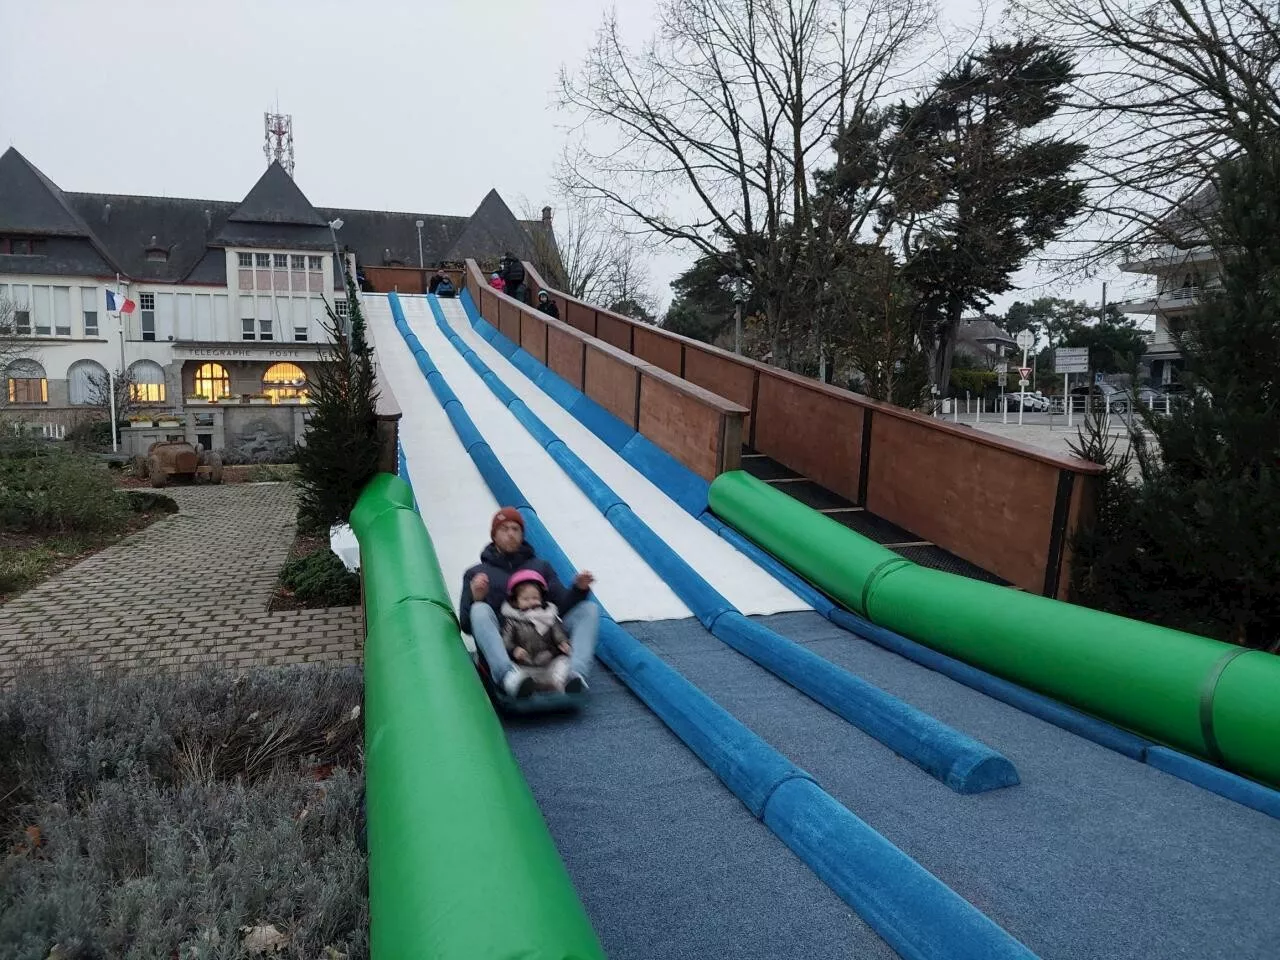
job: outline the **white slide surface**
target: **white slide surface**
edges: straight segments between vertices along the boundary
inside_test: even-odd
[[[597,578],[594,591],[616,621],[689,618],[693,614],[611,525],[489,389],[439,330],[424,295],[399,295],[406,320],[504,468],[511,474],[548,530],[577,569],[590,569]],[[478,562],[480,550],[489,542],[489,521],[498,507],[394,324],[386,295],[364,294],[362,298],[379,366],[402,411],[399,435],[419,506],[450,588],[460,592],[463,571]]]
[[[562,441],[630,506],[632,511],[742,613],[750,615],[806,610],[811,608],[784,585],[687,512],[537,386],[471,327],[464,308],[457,299],[446,298],[438,300],[447,321],[480,358]],[[524,427],[504,408],[510,427],[524,432]],[[443,345],[470,371],[447,340]],[[508,470],[522,483],[522,478],[507,464]],[[415,333],[422,336],[417,324],[412,324]],[[435,324],[430,315],[423,321]]]

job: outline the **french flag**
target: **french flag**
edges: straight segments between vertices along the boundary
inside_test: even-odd
[[[106,290],[106,296],[107,308],[108,312],[131,314],[135,309],[136,305],[134,301],[120,294],[110,290]]]

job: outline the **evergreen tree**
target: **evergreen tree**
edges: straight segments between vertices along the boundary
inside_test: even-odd
[[[372,354],[354,280],[347,277],[347,297],[350,336],[341,318],[326,304],[328,319],[326,326],[333,340],[333,347],[320,366],[310,396],[312,414],[305,444],[298,447],[299,525],[303,530],[322,530],[336,523],[346,522],[361,491],[377,471],[380,448],[376,412],[377,393]]]
[[[1273,143],[1223,165],[1217,183],[1220,208],[1210,241],[1222,266],[1222,284],[1174,335],[1186,362],[1182,380],[1189,388],[1187,401],[1166,418],[1144,414],[1154,445],[1137,444],[1140,479],[1134,483],[1111,476],[1103,500],[1121,505],[1078,542],[1077,589],[1084,602],[1140,618],[1193,630],[1250,647],[1280,650],[1280,457],[1280,145]]]

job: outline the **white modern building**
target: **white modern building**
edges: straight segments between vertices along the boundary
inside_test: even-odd
[[[1200,191],[1164,220],[1160,228],[1161,237],[1174,242],[1161,244],[1140,258],[1121,264],[1121,269],[1127,272],[1146,274],[1154,278],[1154,290],[1150,296],[1126,303],[1122,306],[1126,313],[1152,316],[1154,325],[1143,361],[1150,366],[1152,380],[1166,386],[1174,382],[1176,371],[1182,367],[1182,357],[1172,334],[1180,319],[1200,305],[1204,291],[1212,289],[1220,283],[1220,265],[1216,254],[1206,241],[1204,218],[1212,213],[1217,203],[1217,193],[1210,187]]]
[[[531,255],[531,230],[550,227],[549,222],[519,222],[493,191],[471,217],[315,208],[279,163],[273,163],[240,202],[63,192],[13,147],[0,156],[0,322],[6,343],[0,410],[10,421],[71,425],[102,414],[95,404],[108,373],[127,376],[132,403],[147,414],[175,414],[210,447],[231,439],[199,432],[193,416],[214,406],[305,406],[308,379],[326,352],[327,303],[341,313],[346,307],[337,247],[352,274],[365,268],[436,265],[472,257],[491,259],[510,249],[522,257]],[[282,429],[305,418],[280,410],[259,412]],[[109,310],[108,290],[135,304],[131,314]]]

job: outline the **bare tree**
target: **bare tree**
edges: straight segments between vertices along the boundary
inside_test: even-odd
[[[775,361],[781,356],[781,327],[794,299],[814,203],[812,172],[840,129],[900,87],[909,57],[935,19],[933,0],[665,0],[659,7],[657,36],[637,51],[627,48],[614,15],[606,17],[591,51],[577,73],[561,73],[560,104],[578,116],[577,136],[566,149],[562,180],[576,195],[601,200],[642,229],[690,247],[699,255],[724,256],[740,263],[758,295],[770,331]]]
[[[550,235],[543,231],[533,231],[535,265],[549,283],[569,295],[589,303],[613,309],[619,304],[638,306],[650,320],[657,308],[657,300],[652,291],[652,282],[643,246],[635,236],[627,233],[601,200],[564,192],[560,209],[552,220],[554,233]],[[526,219],[533,219],[526,202]]]
[[[1090,129],[1090,229],[1079,232],[1065,259],[1084,269],[1118,257],[1135,259],[1166,243],[1182,248],[1204,238],[1215,207],[1209,183],[1224,159],[1255,151],[1280,131],[1280,7],[1257,0],[1011,0],[1012,15],[1023,28],[1073,49],[1081,61],[1067,122]]]
[[[29,338],[18,332],[16,311],[12,301],[5,297],[0,296],[0,409],[9,403],[9,393],[7,372],[12,364],[18,361],[34,358]]]
[[[89,373],[87,377],[88,395],[88,405],[97,409],[107,418],[111,417],[112,407],[112,395],[114,391],[114,413],[117,421],[126,419],[138,409],[134,387],[136,380],[130,371],[116,371],[112,376],[105,372]]]

